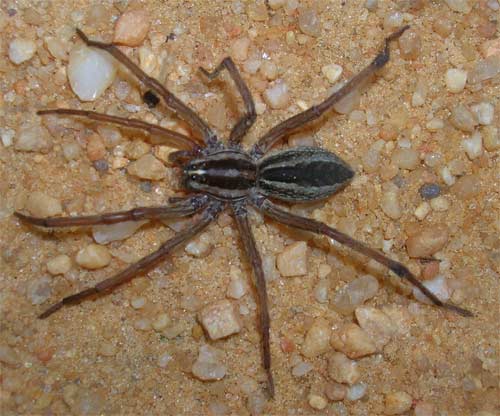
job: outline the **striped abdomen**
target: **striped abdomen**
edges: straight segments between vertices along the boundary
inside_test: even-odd
[[[256,165],[249,155],[239,151],[233,150],[222,150],[198,159],[191,160],[184,168],[184,184],[189,189],[205,192],[218,198],[229,200],[245,197],[250,189],[254,187],[256,182]]]
[[[257,167],[258,172],[256,186],[259,193],[274,198],[292,202],[311,201],[325,198],[334,193],[342,187],[353,177],[354,173],[351,167],[336,155],[320,148],[310,147],[297,147],[272,154],[260,160]]]

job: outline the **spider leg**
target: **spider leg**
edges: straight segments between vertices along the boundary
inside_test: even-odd
[[[90,40],[78,27],[76,31],[79,37],[84,41],[87,46],[97,48],[106,51],[131,71],[137,78],[141,82],[164,100],[165,105],[178,114],[182,118],[196,128],[202,135],[203,139],[207,144],[215,141],[216,137],[214,133],[206,123],[191,109],[165,87],[157,80],[149,76],[143,71],[133,62],[114,44]]]
[[[474,316],[471,312],[467,310],[450,303],[444,303],[433,293],[427,288],[410,272],[408,268],[401,263],[393,260],[376,250],[325,224],[308,218],[296,215],[286,211],[264,198],[256,197],[253,201],[254,205],[262,211],[266,215],[280,222],[293,227],[319,234],[325,235],[350,248],[372,259],[385,266],[401,278],[405,279],[420,290],[431,302],[440,307],[450,310],[467,317]]]
[[[274,397],[274,384],[271,369],[270,332],[270,321],[266,283],[261,257],[256,245],[252,231],[248,221],[246,207],[240,204],[236,204],[232,207],[234,212],[236,221],[246,254],[252,266],[255,277],[254,284],[257,292],[259,305],[259,328],[262,339],[261,338],[263,353],[263,365],[266,372],[268,381],[268,391],[271,398]]]
[[[14,211],[14,215],[24,221],[31,224],[44,227],[59,227],[82,226],[105,224],[113,224],[126,221],[135,221],[156,219],[177,218],[189,216],[194,214],[203,208],[208,204],[208,198],[204,195],[187,198],[176,202],[168,206],[152,207],[140,207],[125,211],[86,216],[59,217],[51,218],[42,218],[30,216]]]
[[[185,242],[203,229],[211,222],[215,219],[222,208],[223,204],[215,201],[204,210],[199,220],[195,222],[188,228],[180,232],[172,238],[162,244],[158,250],[144,257],[136,263],[131,265],[117,274],[109,278],[102,281],[93,287],[81,291],[75,294],[66,297],[51,306],[39,315],[40,320],[46,318],[66,305],[78,303],[83,300],[94,295],[113,290],[116,287],[130,281],[138,275],[152,268],[164,259],[177,246]]]
[[[193,140],[187,136],[184,135],[157,125],[151,124],[138,119],[120,117],[91,111],[72,109],[49,109],[37,111],[37,115],[48,115],[53,114],[75,116],[113,124],[141,130],[156,136],[162,140],[151,140],[158,144],[164,143],[173,144],[176,146],[187,147],[193,149],[199,148],[199,145]]]
[[[198,69],[210,80],[215,79],[223,69],[226,69],[233,80],[243,100],[245,107],[245,113],[238,121],[231,131],[229,141],[229,145],[237,145],[254,123],[256,119],[256,114],[254,101],[250,92],[247,86],[235,64],[230,57],[226,57],[221,62],[212,72],[209,72],[205,69],[201,67]]]
[[[370,76],[387,63],[390,55],[389,50],[389,46],[390,42],[400,37],[410,26],[404,26],[386,38],[385,43],[383,48],[371,63],[349,81],[339,90],[335,92],[322,102],[280,123],[271,129],[263,136],[259,140],[252,149],[252,153],[258,156],[262,156],[265,153],[278,141],[300,127],[302,127],[306,124],[317,119],[333,107],[333,105],[359,86]]]

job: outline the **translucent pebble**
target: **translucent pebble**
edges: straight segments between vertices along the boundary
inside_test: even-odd
[[[458,104],[451,110],[451,114],[450,121],[453,126],[462,131],[471,133],[474,131],[474,127],[478,124],[474,116],[471,112],[466,106],[462,104]]]
[[[334,352],[329,356],[328,373],[330,378],[339,383],[346,383],[350,385],[354,384],[360,379],[361,375],[356,361],[350,360],[347,356],[342,353],[338,352]]]
[[[370,11],[374,11],[377,9],[378,5],[378,0],[366,0],[365,3],[364,7],[368,10]]]
[[[55,275],[64,274],[68,272],[71,268],[71,261],[70,257],[64,254],[51,258],[47,263],[47,269],[51,275]]]
[[[451,295],[451,291],[448,286],[446,280],[443,275],[439,275],[433,279],[423,281],[424,286],[426,287],[433,293],[442,301],[445,302],[449,299]],[[413,290],[413,294],[416,299],[421,302],[430,304],[432,303],[418,288],[414,287]]]
[[[277,65],[273,62],[269,60],[265,60],[262,64],[260,68],[260,71],[265,78],[269,80],[273,80],[277,78],[278,74],[278,69]]]
[[[207,233],[202,233],[194,240],[188,243],[185,248],[186,253],[194,257],[201,258],[207,256],[213,247],[210,235]]]
[[[402,13],[395,11],[385,16],[383,24],[385,29],[393,29],[402,26],[403,21],[403,17]]]
[[[330,382],[325,385],[325,393],[329,400],[334,401],[339,401],[344,399],[347,393],[347,388],[348,387],[343,384],[335,382]]]
[[[343,71],[343,70],[342,66],[335,64],[330,64],[323,66],[322,69],[321,68],[323,75],[327,78],[329,82],[333,84],[338,81]]]
[[[361,96],[360,89],[356,88],[341,99],[336,103],[333,107],[336,112],[340,114],[348,114],[352,111],[359,106]],[[346,82],[339,82],[333,86],[329,89],[328,94],[331,94],[339,90]]]
[[[478,61],[469,73],[468,81],[472,84],[475,84],[493,78],[499,74],[500,74],[500,54],[494,54],[482,60]]]
[[[331,345],[338,351],[342,352],[352,359],[359,358],[375,353],[377,349],[369,334],[357,325],[353,323],[343,326],[340,330],[333,332],[331,339]]]
[[[486,102],[482,102],[478,104],[471,106],[471,111],[475,114],[476,118],[481,125],[488,125],[492,124],[494,117],[494,111],[495,109],[492,103]]]
[[[192,372],[195,377],[203,381],[221,380],[226,374],[226,367],[220,362],[222,354],[220,350],[205,344],[200,347],[198,357],[192,368]]]
[[[14,64],[18,65],[31,59],[34,55],[36,51],[36,44],[32,40],[21,38],[16,38],[10,42],[9,47],[9,58]]]
[[[106,244],[113,241],[118,241],[123,240],[129,237],[135,233],[139,228],[148,222],[146,219],[142,221],[127,221],[119,223],[114,224],[98,225],[92,227],[92,235],[95,241],[99,244]]]
[[[402,58],[412,60],[417,59],[421,52],[422,43],[420,35],[416,30],[411,29],[404,32],[399,39],[399,43],[400,51]]]
[[[402,215],[402,211],[399,200],[399,193],[394,191],[387,191],[383,193],[380,205],[384,213],[390,218],[395,220],[400,218]]]
[[[235,278],[237,279],[232,279],[229,284],[227,291],[227,296],[230,298],[235,299],[239,299],[245,295],[247,291],[247,286],[242,278]]]
[[[157,363],[160,368],[166,368],[168,365],[173,359],[173,358],[170,354],[166,353],[162,353],[158,358]]]
[[[135,309],[140,309],[144,307],[146,302],[146,299],[143,297],[134,297],[131,301],[131,306]]]
[[[435,224],[437,225],[430,226],[423,228],[418,232],[409,237],[406,241],[406,245],[409,256],[415,258],[425,258],[431,256],[443,248],[449,240],[449,232],[446,225]]]
[[[389,342],[396,331],[397,328],[388,315],[379,309],[368,306],[361,306],[355,309],[356,318],[361,328],[369,335],[377,350],[381,351],[384,346]]]
[[[303,362],[301,361],[292,368],[292,375],[295,377],[302,377],[309,373],[313,368],[312,364],[311,364],[307,362]]]
[[[104,267],[108,265],[111,261],[111,256],[107,248],[103,246],[96,244],[90,244],[79,251],[76,256],[76,261],[78,265],[87,269],[96,269]]]
[[[70,54],[67,72],[70,85],[75,94],[83,101],[94,101],[113,83],[116,73],[117,65],[113,58],[105,52],[92,48],[87,47],[83,45],[79,45],[72,50]]]
[[[469,0],[445,0],[445,3],[448,5],[451,10],[465,14],[469,13],[471,11],[472,7],[469,2]]]
[[[239,317],[232,303],[227,300],[222,300],[206,306],[201,310],[198,317],[201,324],[212,340],[216,340],[237,333],[241,330],[241,325]]]
[[[483,128],[482,130],[484,146],[487,151],[491,152],[500,149],[500,136],[498,127],[490,125]]]
[[[329,281],[326,279],[321,279],[316,285],[313,292],[315,298],[317,302],[322,303],[327,303],[328,301],[328,293],[330,286]]]
[[[289,104],[290,96],[288,90],[288,86],[282,81],[278,81],[272,86],[268,88],[264,91],[263,97],[266,102],[271,108],[276,109],[281,109],[286,108]]]
[[[48,130],[44,127],[40,125],[22,125],[17,133],[14,146],[16,150],[23,151],[41,152],[44,153],[48,152],[52,146],[51,139]]]
[[[16,366],[21,363],[20,362],[20,358],[17,352],[11,347],[5,344],[0,344],[0,362],[1,362],[10,366]],[[4,382],[6,381],[4,378]]]
[[[156,317],[152,323],[152,326],[155,331],[160,331],[164,329],[171,323],[171,319],[169,317],[166,313],[161,313]]]
[[[304,8],[299,11],[298,22],[300,30],[306,35],[316,37],[320,36],[321,32],[321,23],[316,11],[312,8]]]
[[[250,39],[246,37],[236,39],[233,43],[231,47],[231,57],[237,61],[245,61],[248,57],[248,52],[250,45]]]
[[[480,156],[483,152],[482,137],[480,131],[475,131],[473,135],[468,138],[462,140],[462,146],[470,160],[473,160]]]
[[[444,126],[444,121],[439,118],[434,117],[426,123],[426,128],[431,131],[436,131],[443,128]]]
[[[339,312],[346,315],[352,313],[356,308],[367,300],[375,296],[379,288],[379,284],[377,279],[370,275],[364,275],[352,281],[336,292],[332,301],[332,307]]]
[[[430,201],[430,205],[433,210],[436,211],[440,212],[448,210],[450,205],[448,199],[442,196],[440,196],[435,198]]]
[[[346,395],[346,399],[350,401],[355,401],[360,399],[363,398],[367,391],[367,385],[364,383],[356,383],[348,388]]]
[[[318,410],[322,410],[326,408],[328,401],[322,396],[314,394],[310,394],[308,398],[308,402],[310,406],[314,409]]]
[[[5,128],[0,128],[0,136],[2,143],[4,147],[8,147],[12,145],[13,144],[13,140],[15,133],[15,131],[11,129]]]
[[[165,178],[167,171],[166,167],[157,159],[151,154],[146,154],[137,160],[129,164],[127,168],[128,173],[134,176],[136,176],[142,179],[155,180],[160,180]]]
[[[302,354],[308,358],[312,358],[322,354],[329,350],[329,344],[331,333],[331,327],[328,321],[322,318],[317,318],[313,323],[311,327],[306,334],[304,342],[302,346]]]
[[[408,412],[411,408],[413,401],[412,397],[408,393],[401,391],[396,392],[388,393],[385,398],[385,414],[390,415],[399,415]],[[452,0],[448,0],[448,2]]]
[[[119,44],[129,46],[138,46],[142,44],[148,33],[150,25],[150,18],[146,10],[135,9],[126,12],[121,15],[116,22],[113,42]]]
[[[404,169],[413,170],[418,167],[419,163],[419,156],[417,151],[413,149],[401,148],[395,150],[392,155],[391,159],[392,163],[399,167],[400,169]]]
[[[456,182],[451,189],[458,199],[466,200],[474,197],[481,192],[481,179],[476,175],[472,174],[470,175],[465,175],[459,178]]]
[[[276,264],[281,275],[286,277],[299,276],[305,275],[307,272],[307,243],[303,241],[299,241],[288,246],[277,256]]]
[[[29,194],[26,203],[25,207],[33,216],[38,217],[50,217],[62,214],[62,205],[59,199],[50,196],[40,191],[36,191]]]
[[[441,170],[441,176],[446,185],[450,186],[454,184],[456,180],[449,168],[450,167],[444,166]]]
[[[461,92],[464,88],[467,80],[467,72],[464,70],[453,68],[447,70],[445,77],[445,82],[447,87],[450,92],[457,93]]]
[[[48,277],[44,276],[29,283],[27,290],[27,295],[29,299],[33,305],[39,305],[43,303],[48,300],[51,295],[50,279]]]

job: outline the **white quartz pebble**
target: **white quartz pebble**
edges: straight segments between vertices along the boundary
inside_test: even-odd
[[[10,42],[9,47],[9,58],[14,64],[18,65],[22,63],[27,61],[33,57],[36,51],[36,44],[31,40],[20,38],[16,38]]]

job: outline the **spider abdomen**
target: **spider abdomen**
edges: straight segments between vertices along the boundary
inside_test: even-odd
[[[307,147],[297,147],[275,153],[261,159],[258,164],[257,189],[260,193],[270,197],[291,202],[310,201],[326,198],[344,186],[353,176],[354,172],[350,166],[336,155],[321,148]]]

